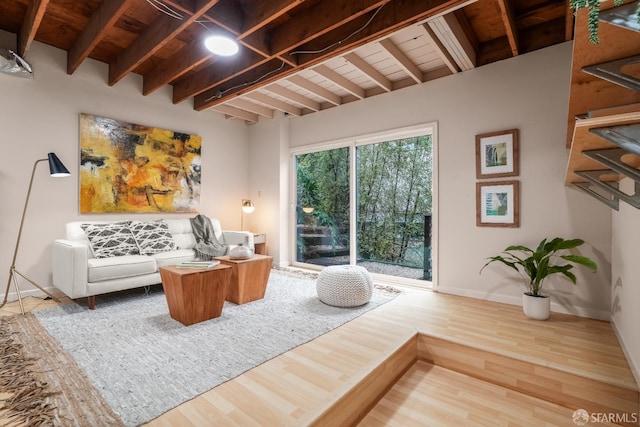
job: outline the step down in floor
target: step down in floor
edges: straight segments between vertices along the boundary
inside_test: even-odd
[[[591,416],[600,416],[598,425],[638,426],[640,411],[640,399],[637,385],[617,384],[604,378],[590,378],[540,363],[534,363],[495,353],[487,349],[479,349],[445,339],[417,333],[399,344],[375,365],[364,369],[360,378],[355,378],[345,389],[328,399],[324,408],[319,408],[317,412],[306,416],[299,425],[320,426],[387,425],[378,419],[389,416],[389,399],[397,400],[397,389],[405,387],[407,382],[415,385],[416,377],[421,375],[427,390],[437,378],[451,376],[502,396],[508,396],[494,402],[497,425],[501,425],[503,418],[512,416],[512,422],[521,425],[542,425],[545,418],[566,418],[562,425],[571,425],[574,412],[581,409]],[[473,416],[486,417],[486,414],[472,414],[477,404],[470,400],[466,409],[463,404],[440,405],[439,411],[451,411],[452,421],[463,410],[468,423],[474,423]],[[522,413],[512,410],[510,415],[504,413],[513,401],[521,401]],[[430,425],[428,404],[418,409],[425,418],[425,425]],[[397,412],[409,411],[407,402],[396,402]],[[606,424],[612,418],[617,422]],[[482,424],[478,418],[476,424]]]

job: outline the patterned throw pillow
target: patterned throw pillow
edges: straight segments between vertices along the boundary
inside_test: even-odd
[[[129,226],[132,233],[139,248],[141,254],[146,255],[151,255],[176,249],[176,244],[166,222],[160,220],[152,222],[131,221]]]
[[[87,235],[89,241],[95,257],[98,258],[104,258],[117,256],[134,255],[139,254],[139,250],[135,240],[129,228],[130,220],[103,224],[82,224],[81,226]]]

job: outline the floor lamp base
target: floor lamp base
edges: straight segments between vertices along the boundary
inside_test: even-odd
[[[6,290],[4,300],[0,307],[2,307],[7,304],[9,290],[12,280],[14,285],[20,306],[22,315],[26,314],[25,313],[21,295],[16,275],[19,275],[41,291],[60,304],[60,300],[49,292],[44,289],[39,285],[35,282],[17,270],[13,266],[10,270],[10,274],[9,279]]]

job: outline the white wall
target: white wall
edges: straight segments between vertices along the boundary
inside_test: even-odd
[[[423,123],[437,122],[439,130],[439,187],[437,191],[439,207],[438,274],[440,291],[511,303],[520,304],[523,289],[520,278],[496,266],[478,274],[487,257],[498,253],[510,244],[536,245],[543,237],[583,238],[588,243],[579,251],[596,259],[600,267],[596,274],[577,268],[578,286],[559,277],[548,281],[547,290],[554,295],[552,310],[608,319],[610,303],[610,253],[611,211],[587,195],[563,186],[568,154],[565,145],[572,44],[566,43],[431,82],[298,118],[289,119],[291,148]],[[521,226],[514,229],[475,226],[475,134],[519,128],[520,138]],[[253,131],[257,135],[265,123],[259,123]],[[271,173],[281,173],[274,168]]]
[[[640,265],[637,261],[637,255],[640,251],[640,211],[621,201],[619,211],[613,213],[612,226],[612,322],[619,337],[628,360],[636,377],[636,381],[640,384],[640,334],[637,329],[640,324],[640,311],[637,306],[640,301]],[[634,190],[633,180],[625,179],[621,184],[621,190],[632,194]]]
[[[222,115],[212,112],[195,112],[190,102],[172,105],[170,87],[165,87],[146,97],[142,96],[142,77],[130,74],[112,88],[107,85],[108,65],[87,59],[73,75],[66,75],[66,52],[34,42],[26,58],[35,70],[34,80],[0,74],[0,124],[3,152],[0,162],[0,193],[4,202],[0,206],[0,283],[6,284],[23,206],[34,161],[46,157],[48,152],[54,151],[72,173],[70,178],[50,179],[46,162],[38,165],[17,262],[18,269],[46,288],[51,284],[50,244],[56,238],[64,237],[64,224],[71,220],[121,218],[125,215],[79,215],[78,203],[79,133],[79,113],[88,113],[202,136],[202,181],[201,212],[219,218],[226,229],[238,229],[240,225],[240,200],[248,189],[248,129],[243,122],[225,120]],[[11,34],[1,32],[0,44],[10,48]],[[167,215],[136,215],[140,218],[156,218]],[[191,217],[196,214],[171,214],[175,216]],[[25,290],[32,287],[23,284]]]
[[[264,121],[258,126],[250,126],[250,158],[249,177],[250,197],[256,205],[256,209],[252,215],[244,217],[251,231],[266,233],[268,250],[269,254],[274,256],[274,265],[284,266],[288,265],[289,245],[287,227],[282,225],[286,219],[288,208],[288,188],[289,184],[288,165],[288,150],[289,144],[288,131],[289,125],[288,120],[283,115],[279,115],[273,119]]]

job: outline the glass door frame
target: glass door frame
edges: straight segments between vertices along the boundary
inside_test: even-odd
[[[438,279],[438,156],[438,129],[437,122],[431,122],[422,124],[320,143],[307,145],[290,149],[289,192],[289,214],[287,227],[289,231],[290,251],[289,264],[294,267],[317,270],[321,270],[322,266],[296,261],[296,219],[297,187],[296,156],[311,153],[345,147],[349,147],[349,196],[350,210],[349,214],[350,264],[355,265],[357,257],[357,210],[356,177],[357,172],[356,163],[356,147],[377,143],[430,134],[432,138],[432,247],[431,253],[432,261],[432,282],[394,276],[380,275],[372,273],[374,280],[383,283],[395,284],[423,289],[428,288],[437,289]]]

